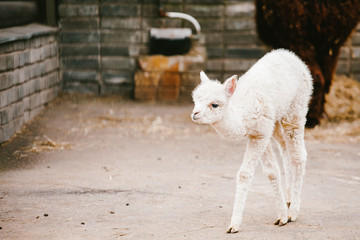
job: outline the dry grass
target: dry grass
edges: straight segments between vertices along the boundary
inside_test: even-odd
[[[67,149],[71,149],[71,145],[69,143],[65,142],[56,142],[51,139],[45,135],[42,137],[46,140],[40,141],[35,141],[32,145],[30,149],[28,149],[28,151],[36,153],[40,153],[46,151],[62,150]]]
[[[326,103],[325,107],[328,118],[330,122],[337,122],[345,120],[348,121],[352,121],[356,120],[360,118],[360,82],[350,78],[343,76],[339,76],[334,79],[332,84],[330,93],[326,97]]]
[[[330,142],[360,142],[360,120],[358,119],[350,122],[348,121],[342,121],[337,123],[324,121],[320,126],[317,126],[313,129],[306,129],[306,139],[313,140],[325,141]]]
[[[360,82],[344,76],[336,76],[333,81],[330,91],[326,98],[325,110],[326,110],[327,117],[321,121],[321,124],[313,129],[308,129],[306,132],[306,138],[308,139],[325,141],[336,142],[360,142]]]

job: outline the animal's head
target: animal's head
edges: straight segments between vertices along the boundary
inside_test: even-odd
[[[194,122],[206,124],[212,124],[220,121],[223,117],[227,107],[230,98],[234,92],[236,88],[237,80],[237,74],[229,78],[222,84],[218,81],[214,80],[210,80],[202,70],[200,74],[201,83],[196,87],[192,94],[193,99],[195,106],[192,113],[191,117]]]

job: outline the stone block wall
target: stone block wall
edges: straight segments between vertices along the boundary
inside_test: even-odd
[[[192,24],[184,20],[159,17],[157,0],[135,0],[131,1],[101,0],[82,1],[78,0],[62,0],[59,5],[60,27],[61,25],[60,40],[62,75],[65,90],[98,94],[117,93],[125,96],[134,97],[134,78],[140,57],[148,54],[149,31],[151,27],[188,27],[193,28]],[[186,0],[164,0],[163,5],[164,10],[188,13],[196,18],[202,27],[202,32],[205,38],[208,60],[204,70],[208,72],[210,76],[221,79],[235,72],[238,74],[243,72],[265,53],[256,36],[254,18],[254,6],[252,1]],[[198,81],[199,73],[183,73],[185,84],[195,77]]]
[[[157,0],[60,0],[59,11],[61,31],[60,36],[62,75],[65,90],[87,93],[103,94],[114,93],[134,98],[134,76],[138,66],[137,61],[140,57],[148,54],[149,31],[151,27],[194,27],[188,22],[183,20],[164,18],[159,18]],[[202,28],[202,32],[205,37],[207,58],[205,70],[210,76],[222,80],[233,74],[242,74],[268,50],[257,38],[256,30],[254,1],[250,0],[162,0],[163,10],[188,13],[198,20]],[[339,63],[338,72],[360,78],[359,63],[359,37],[360,33],[359,28],[343,51]],[[198,78],[198,74],[185,74],[188,78]]]
[[[352,77],[358,81],[360,81],[360,24],[358,24],[358,25],[351,37],[341,49],[341,50],[337,67],[336,72],[338,74],[342,74],[347,75]]]
[[[37,24],[32,24],[25,26],[0,29],[0,144],[5,141],[9,140],[21,127],[25,122],[31,119],[39,113],[44,107],[49,102],[56,96],[60,87],[59,68],[59,61],[57,35],[57,29]]]

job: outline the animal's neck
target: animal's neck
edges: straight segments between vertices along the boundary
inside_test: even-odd
[[[218,133],[220,135],[225,138],[232,140],[239,140],[245,136],[246,134],[241,116],[240,116],[229,109],[225,114],[222,120],[218,122],[211,124],[211,125]]]

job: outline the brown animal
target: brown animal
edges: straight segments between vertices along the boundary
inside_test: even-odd
[[[319,124],[321,118],[324,112],[325,96],[329,91],[336,66],[340,48],[352,33],[360,19],[360,0],[328,0],[324,1],[314,0],[255,0],[256,6],[256,17],[257,29],[259,37],[264,43],[274,48],[286,48],[293,51],[308,65],[313,77],[314,85],[314,89],[307,116],[307,127],[313,127]]]

